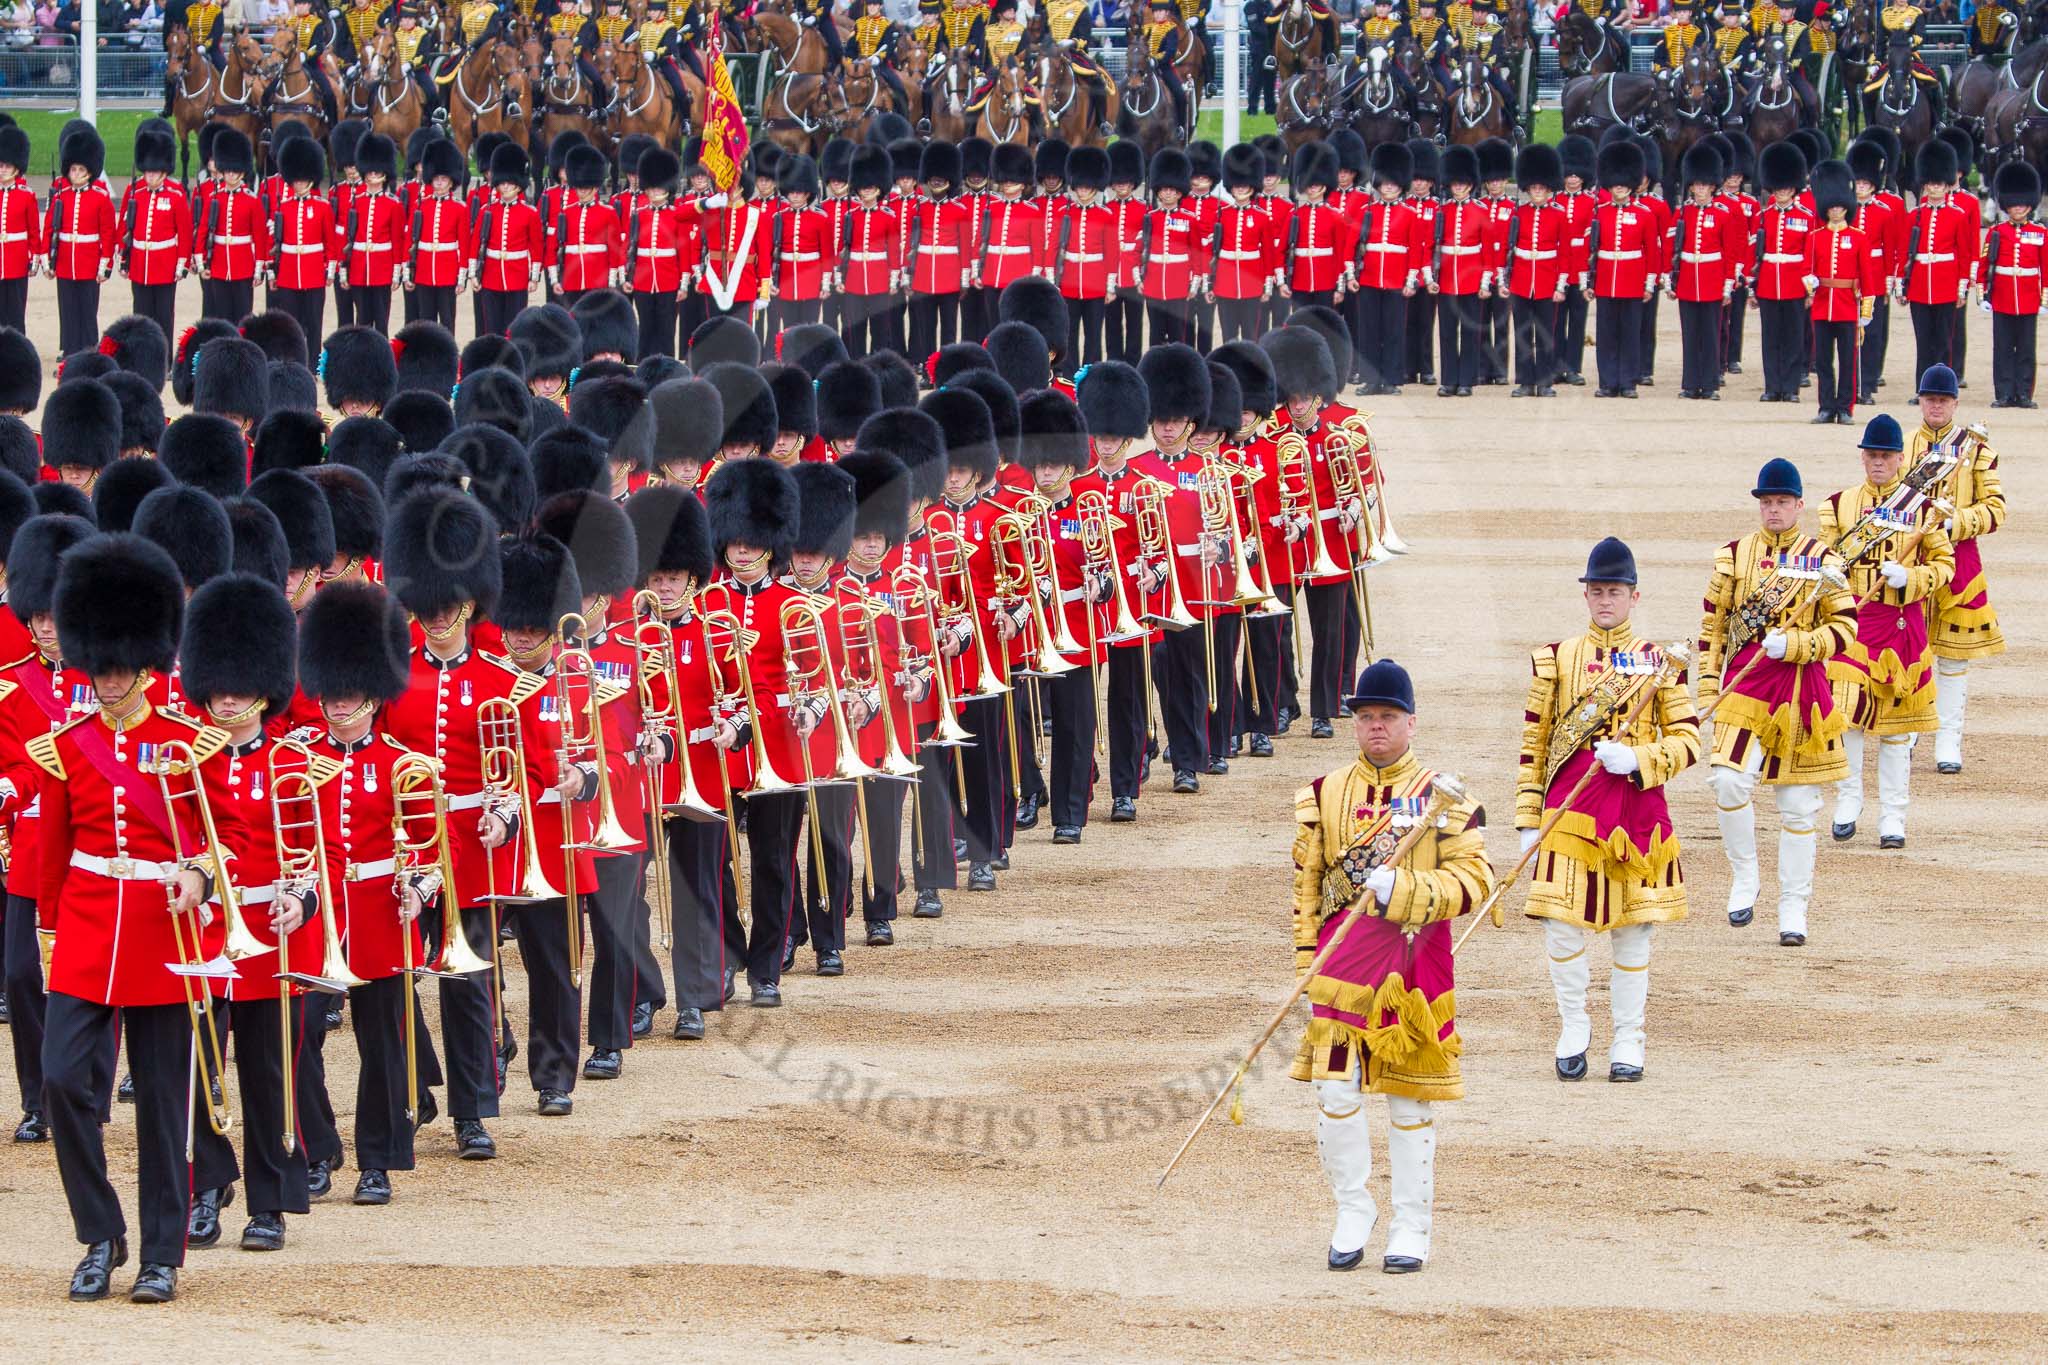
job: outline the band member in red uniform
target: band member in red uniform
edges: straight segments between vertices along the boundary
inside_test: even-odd
[[[389,138],[369,133],[357,147],[357,166],[363,182],[347,197],[341,222],[343,249],[338,280],[339,320],[371,327],[383,335],[390,331],[391,290],[400,268],[412,259],[409,216],[389,187],[396,182],[396,148]],[[454,323],[451,288],[445,309],[437,306],[426,318],[452,330]],[[461,271],[461,242],[453,242],[449,251],[435,253],[450,257],[449,266]]]
[[[214,164],[218,172],[218,186],[209,192],[193,240],[193,256],[202,281],[202,316],[237,323],[252,311],[254,284],[259,271],[271,256],[271,221],[258,196],[244,183],[253,172],[254,152],[247,137],[237,129],[223,126],[213,141]]]
[[[1598,379],[1595,397],[1637,397],[1641,358],[1635,343],[1646,301],[1655,292],[1665,253],[1651,213],[1635,202],[1635,192],[1644,175],[1642,148],[1624,139],[1598,150],[1596,175],[1606,198],[1597,209],[1589,233],[1588,285],[1596,301],[1596,356]]]
[[[44,1058],[47,1113],[76,1236],[88,1248],[70,1283],[73,1300],[106,1298],[114,1269],[128,1260],[128,1226],[108,1175],[101,1111],[113,1079],[107,1039],[119,1028],[134,1081],[141,1267],[130,1295],[137,1302],[170,1301],[185,1253],[189,1173],[183,1151],[187,1134],[195,1015],[208,1033],[215,1027],[204,980],[177,977],[166,964],[211,961],[222,936],[201,923],[223,857],[247,836],[226,788],[225,732],[151,705],[146,694],[151,677],[171,671],[184,609],[178,571],[163,551],[128,536],[103,536],[73,547],[59,571],[54,613],[64,658],[91,679],[100,710],[29,742],[28,752],[42,770],[38,907],[43,929],[53,931]],[[220,848],[209,846],[196,818],[195,783],[207,792]],[[177,802],[169,809],[159,795],[161,780]],[[215,1060],[221,1055],[210,1038],[201,1045]]]
[[[1771,198],[1759,214],[1753,245],[1741,258],[1753,272],[1760,326],[1763,373],[1763,401],[1796,402],[1806,374],[1808,239],[1818,226],[1813,206],[1800,201],[1810,170],[1798,148],[1786,141],[1765,146],[1758,155],[1761,186]]]
[[[196,1124],[187,1246],[210,1247],[221,1238],[220,1215],[239,1177],[250,1219],[240,1239],[243,1250],[274,1251],[286,1243],[285,1214],[309,1211],[308,1162],[339,1159],[339,1142],[322,1086],[316,1098],[298,1074],[289,1107],[285,1083],[304,1048],[305,1012],[327,1008],[323,996],[306,1002],[296,986],[278,979],[282,969],[318,975],[323,967],[318,877],[288,881],[281,877],[276,834],[284,820],[308,820],[307,808],[274,805],[273,781],[287,772],[325,784],[337,769],[325,761],[279,752],[265,729],[266,716],[282,718],[296,689],[297,645],[294,613],[273,584],[248,574],[229,574],[206,583],[189,600],[180,657],[181,688],[189,708],[225,732],[226,804],[243,833],[228,874],[253,955],[237,957],[234,976],[222,984],[214,1008],[233,1037],[239,1104],[240,1164],[228,1136]],[[310,828],[297,833],[310,848]],[[231,888],[217,891],[224,906]],[[289,956],[278,955],[281,936]]]
[[[1951,199],[1951,190],[1957,178],[1957,159],[1953,148],[1934,138],[1920,147],[1914,170],[1914,181],[1922,192],[1908,223],[1908,247],[1896,296],[1910,303],[1916,343],[1916,373],[1951,361],[1958,310],[1955,302],[1965,298],[1979,258],[1977,222]]]
[[[1508,293],[1514,324],[1516,385],[1512,396],[1555,396],[1557,305],[1562,301],[1564,285],[1565,215],[1551,199],[1562,184],[1562,165],[1555,149],[1539,143],[1523,147],[1517,155],[1517,181],[1527,198],[1508,221],[1504,263],[1498,284]]]
[[[276,254],[268,294],[269,307],[295,317],[309,340],[325,336],[324,318],[327,290],[344,252],[339,225],[335,220],[331,203],[317,193],[325,164],[325,152],[309,139],[291,139],[277,153],[289,193],[272,207],[272,237]]]
[[[480,212],[469,239],[473,252],[469,269],[479,291],[479,332],[506,336],[514,319],[526,306],[536,278],[544,263],[545,246],[540,212],[522,197],[530,169],[525,150],[509,142],[494,151],[489,172],[496,196]],[[420,226],[416,224],[414,239],[421,242]]]
[[[837,262],[838,288],[841,296],[842,328],[849,354],[856,359],[888,348],[888,313],[894,299],[904,257],[901,221],[895,209],[884,202],[890,168],[887,150],[867,146],[856,149],[851,168],[851,182],[857,201],[847,216]]]
[[[1211,287],[1218,301],[1221,337],[1225,342],[1254,337],[1263,329],[1258,325],[1263,301],[1270,295],[1273,272],[1282,250],[1273,221],[1258,204],[1257,195],[1263,175],[1264,159],[1255,146],[1240,143],[1223,154],[1223,182],[1231,202],[1220,207],[1210,249],[1215,268]]]
[[[32,154],[28,135],[17,126],[0,127],[0,326],[24,330],[28,280],[33,269],[46,264],[47,249],[43,223],[36,195],[24,178]]]
[[[1338,175],[1336,153],[1325,144],[1311,144],[1300,162],[1297,177],[1297,202],[1289,223],[1279,276],[1280,293],[1293,299],[1296,306],[1331,305],[1356,253],[1357,234],[1353,225],[1326,199]]]
[[[770,224],[772,261],[770,335],[807,323],[816,324],[822,318],[824,301],[832,292],[832,276],[839,262],[832,213],[816,203],[819,190],[817,165],[811,158],[800,154],[785,157],[777,168],[778,186],[787,206]]]
[[[1681,167],[1690,198],[1677,215],[1667,268],[1670,292],[1679,302],[1683,363],[1680,397],[1718,401],[1721,376],[1721,321],[1723,308],[1740,274],[1747,247],[1741,236],[1741,216],[1713,198],[1719,184],[1719,158],[1709,146],[1689,149]],[[1767,301],[1759,297],[1759,311],[1768,329],[1770,313]],[[1767,340],[1764,349],[1769,356],[1772,347]]]
[[[97,343],[99,288],[112,270],[119,233],[113,204],[105,190],[96,184],[104,165],[104,144],[91,128],[78,128],[60,144],[60,161],[67,182],[52,194],[43,231],[49,245],[51,273],[55,276],[60,332],[60,354],[65,356],[93,349]]]
[[[624,263],[624,244],[620,224],[612,208],[598,198],[609,168],[602,153],[591,147],[572,148],[567,161],[568,184],[575,198],[563,206],[550,237],[547,264],[550,280],[565,307],[570,307],[589,290],[610,287]]]
[[[1210,353],[1212,392],[1227,390],[1217,370],[1229,372],[1241,408],[1219,448],[1219,455],[1242,473],[1236,491],[1237,524],[1245,538],[1245,557],[1257,583],[1273,588],[1274,600],[1244,611],[1242,633],[1245,643],[1243,668],[1235,684],[1239,696],[1236,731],[1252,757],[1271,757],[1279,703],[1281,658],[1291,614],[1291,590],[1286,573],[1288,553],[1278,487],[1277,449],[1269,425],[1280,402],[1271,362],[1256,342],[1226,342]],[[1227,410],[1222,402],[1214,400],[1215,420],[1221,420]],[[1234,758],[1240,750],[1240,742],[1233,736],[1229,751]]]
[[[166,338],[176,335],[175,312],[176,284],[186,275],[186,262],[192,251],[193,225],[187,196],[167,177],[174,164],[174,147],[168,135],[144,133],[137,137],[136,170],[139,178],[126,197],[121,232],[123,247],[121,271],[130,280],[133,312],[156,321]],[[0,188],[0,291],[4,291],[8,265],[6,191]]]
[[[1139,546],[1140,619],[1164,617],[1174,589],[1197,624],[1166,631],[1161,647],[1154,651],[1153,674],[1173,765],[1173,789],[1177,794],[1198,791],[1200,774],[1212,771],[1206,724],[1210,694],[1204,655],[1212,613],[1204,570],[1215,557],[1214,544],[1204,531],[1197,481],[1206,462],[1189,447],[1196,430],[1207,420],[1212,390],[1205,360],[1189,346],[1156,342],[1143,356],[1138,370],[1146,385],[1153,449],[1135,460],[1139,473],[1165,485],[1166,546]]]
[[[2048,267],[2048,232],[2032,218],[2041,198],[2040,178],[2029,164],[2015,161],[2000,167],[1992,184],[1998,206],[2006,217],[1989,228],[1977,282],[1980,295],[1992,312],[1994,408],[2031,408],[2037,406],[2033,397],[2036,369],[2036,329],[2043,296],[2043,269]]]

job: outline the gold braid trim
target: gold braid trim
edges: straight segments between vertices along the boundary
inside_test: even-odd
[[[1639,849],[1626,830],[1617,825],[1602,838],[1591,816],[1575,810],[1566,810],[1540,844],[1542,849],[1579,862],[1612,880],[1660,881],[1668,867],[1680,857],[1681,845],[1674,831],[1668,838],[1661,830],[1654,833],[1649,849]]]
[[[1335,1079],[1348,1074],[1354,1058],[1363,1061],[1365,1091],[1422,1100],[1456,1100],[1465,1097],[1458,1061],[1463,1045],[1455,1029],[1445,1039],[1437,1036],[1444,1024],[1456,1018],[1455,990],[1448,990],[1431,1001],[1395,973],[1375,990],[1317,979],[1310,987],[1311,1000],[1324,985],[1347,992],[1363,1006],[1357,1010],[1340,1001],[1334,1007],[1372,1019],[1391,1012],[1392,1022],[1361,1029],[1336,1018],[1316,1017],[1309,1021],[1289,1075],[1296,1080]]]

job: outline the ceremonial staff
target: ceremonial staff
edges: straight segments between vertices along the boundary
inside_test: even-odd
[[[1329,959],[1335,954],[1374,897],[1364,892],[1350,907],[1329,940],[1319,949],[1249,1051],[1226,1080],[1154,1185],[1162,1188],[1224,1099],[1245,1075],[1254,1060],[1287,1017],[1294,1004]],[[1452,805],[1465,799],[1466,791],[1458,778],[1440,774],[1432,778],[1429,802],[1421,818],[1403,835],[1393,849],[1374,866],[1397,867],[1424,833],[1434,828],[1439,817]]]

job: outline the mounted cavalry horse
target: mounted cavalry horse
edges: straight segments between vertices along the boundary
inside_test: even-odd
[[[1783,139],[1799,128],[1811,124],[1793,81],[1789,45],[1782,31],[1772,31],[1761,40],[1758,47],[1759,75],[1743,97],[1744,127],[1755,145],[1762,146]]]
[[[1389,141],[1404,141],[1414,132],[1410,98],[1393,75],[1393,54],[1385,45],[1374,45],[1340,90],[1335,112],[1338,124],[1352,126],[1370,147]]]
[[[932,140],[957,143],[969,136],[971,125],[966,109],[977,83],[977,74],[970,55],[961,48],[950,48],[938,55],[936,63],[928,67],[921,94],[925,101],[924,119],[918,129]]]
[[[1031,142],[1033,135],[1033,113],[1029,98],[1029,88],[1021,65],[1014,57],[1000,66],[981,109],[975,133],[995,145]]]
[[[1875,87],[1864,92],[1866,120],[1872,125],[1889,128],[1899,137],[1902,167],[1914,166],[1919,149],[1935,133],[1935,106],[1915,73],[1915,52],[1907,35],[1900,33],[1888,44],[1880,74],[1872,83]]]
[[[638,132],[653,137],[661,147],[676,147],[702,123],[704,92],[702,84],[687,68],[681,73],[687,104],[679,107],[668,81],[656,74],[638,44],[601,45],[599,71],[609,80],[612,100],[608,120],[610,132],[616,141]]]
[[[1630,50],[1626,39],[1615,29],[1592,19],[1574,4],[1556,28],[1556,45],[1560,70],[1568,78],[1630,71]]]
[[[1695,43],[1671,78],[1663,109],[1665,126],[1659,135],[1665,166],[1678,167],[1686,150],[1711,133],[1741,127],[1741,115],[1736,108],[1738,87],[1732,75],[1723,67],[1713,44],[1703,39]]]
[[[1454,69],[1452,91],[1445,116],[1448,142],[1458,145],[1474,145],[1493,137],[1513,140],[1517,133],[1514,111],[1505,106],[1490,80],[1486,64],[1476,53],[1467,53]]]
[[[1309,71],[1320,64],[1325,55],[1323,26],[1309,10],[1305,0],[1287,0],[1279,22],[1275,27],[1271,55],[1277,82],[1284,82],[1293,76]]]
[[[1127,52],[1127,70],[1118,92],[1121,108],[1117,126],[1120,135],[1137,139],[1148,165],[1152,156],[1166,145],[1182,145],[1189,140],[1186,129],[1179,124],[1171,91],[1157,71],[1148,46],[1141,38]],[[1188,91],[1190,121],[1194,118],[1194,91]]]
[[[1665,92],[1658,79],[1645,73],[1622,72],[1578,77],[1567,82],[1561,96],[1563,131],[1597,137],[1605,128],[1619,124],[1646,133],[1658,126]]]
[[[307,68],[294,30],[281,26],[272,33],[267,54],[259,73],[263,80],[262,120],[268,140],[273,139],[277,128],[289,119],[305,124],[323,145],[330,125],[318,87]],[[318,60],[331,88],[338,91],[342,86],[331,55],[322,53]]]
[[[523,148],[530,146],[533,81],[518,45],[492,31],[462,56],[446,89],[451,135],[466,154],[480,135],[489,132],[503,133]]]
[[[410,69],[398,57],[392,28],[380,26],[361,52],[357,79],[344,88],[345,117],[368,119],[374,133],[391,138],[395,145],[403,147],[424,120],[426,103]]]
[[[1312,69],[1290,77],[1280,85],[1275,102],[1277,131],[1291,153],[1307,143],[1327,138],[1338,125],[1336,113],[1342,79],[1341,64],[1332,59]]]
[[[165,35],[166,75],[172,86],[172,118],[180,148],[180,179],[189,181],[190,138],[210,120],[217,119],[239,128],[255,145],[258,123],[255,107],[261,91],[253,73],[261,60],[252,39],[250,45],[252,65],[244,65],[231,42],[225,67],[216,69],[205,50],[193,43],[188,29],[174,28]]]
[[[1065,140],[1069,146],[1104,146],[1115,126],[1119,110],[1116,90],[1106,84],[1099,95],[1079,73],[1069,54],[1052,43],[1044,41],[1019,57],[1028,60],[1036,78],[1036,86],[1047,135]]]
[[[544,78],[541,82],[535,115],[539,125],[538,147],[549,147],[561,132],[573,129],[582,133],[591,144],[602,150],[608,148],[608,135],[591,112],[595,91],[583,74],[574,40],[558,35],[552,39],[543,63]]]
[[[2048,0],[2037,0],[2018,17],[2009,12],[2001,17],[2000,51],[1973,58],[1956,72],[1950,93],[1952,121],[1986,141],[1989,109],[1998,95],[2027,87],[2048,57],[2048,25]]]

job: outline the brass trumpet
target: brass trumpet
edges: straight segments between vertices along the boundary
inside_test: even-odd
[[[224,1137],[234,1125],[224,1074],[224,1054],[210,990],[194,981],[216,974],[215,965],[199,958],[204,945],[196,911],[192,916],[172,914],[172,928],[178,961],[172,968],[180,980],[193,1032],[193,1061],[197,1090],[205,1105],[210,1129]],[[241,912],[232,885],[226,877],[222,851],[197,760],[189,744],[180,740],[159,744],[153,770],[169,820],[174,861],[182,868],[191,859],[178,814],[180,801],[191,807],[205,845],[200,856],[207,864],[223,908],[234,907],[228,924],[231,934]],[[173,777],[189,776],[189,786],[182,792],[173,789]],[[188,1124],[186,1152],[189,1162],[193,1152],[192,1133]],[[259,953],[269,950],[251,937]]]
[[[400,897],[424,875],[429,883],[437,883],[445,904],[454,900],[454,876],[448,834],[447,800],[436,764],[427,756],[409,752],[393,763],[391,774],[393,816],[394,890]],[[416,1130],[419,1112],[417,1045],[414,1017],[417,976],[423,970],[414,966],[412,951],[412,927],[401,919],[400,927],[407,1090],[407,1120]],[[452,929],[459,933],[459,920]]]

